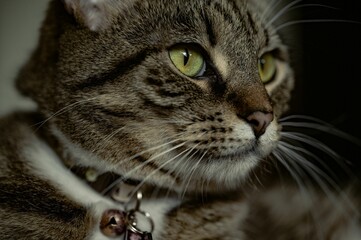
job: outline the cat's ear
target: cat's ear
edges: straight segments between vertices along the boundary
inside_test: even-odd
[[[63,0],[67,11],[75,17],[77,21],[86,26],[93,31],[98,31],[107,28],[110,24],[114,16],[122,9],[127,8],[132,0]]]

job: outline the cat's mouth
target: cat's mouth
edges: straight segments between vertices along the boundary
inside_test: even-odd
[[[236,149],[225,149],[221,150],[217,149],[216,151],[212,151],[213,149],[209,150],[211,151],[205,150],[197,155],[203,156],[204,154],[204,158],[205,162],[209,162],[209,163],[213,162],[226,161],[241,161],[246,159],[251,155],[257,155],[257,144],[253,144],[249,146]]]
[[[204,163],[214,163],[228,161],[240,161],[247,160],[251,156],[260,156],[260,151],[259,149],[260,145],[258,141],[254,139],[254,141],[246,142],[248,143],[241,146],[236,146],[219,145],[211,144],[208,146],[204,147],[184,146],[176,150],[178,152],[183,152],[187,150],[187,149],[191,149],[189,155],[193,157],[191,158],[199,163],[199,164]]]
[[[219,158],[221,160],[229,160],[234,161],[243,160],[249,156],[252,155],[258,155],[257,144],[253,145],[244,149],[241,149],[237,150],[233,153],[232,153],[225,155],[220,155]]]

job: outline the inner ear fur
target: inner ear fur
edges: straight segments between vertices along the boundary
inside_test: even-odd
[[[128,7],[135,0],[63,0],[65,7],[70,14],[74,16],[79,23],[84,25],[93,31],[100,31],[107,28],[111,23],[114,18]]]

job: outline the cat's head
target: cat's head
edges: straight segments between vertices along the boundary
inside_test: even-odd
[[[231,189],[238,186],[251,170],[274,149],[279,138],[277,119],[287,107],[293,81],[286,50],[267,18],[254,3],[249,1],[222,0],[125,0],[88,0],[53,0],[43,27],[39,46],[19,77],[18,85],[21,91],[38,102],[40,110],[48,117],[52,130],[78,159],[79,164],[92,166],[101,171],[112,171],[133,179],[149,181],[162,186],[180,190],[186,187],[191,190]]]

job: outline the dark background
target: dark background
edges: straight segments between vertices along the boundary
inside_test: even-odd
[[[288,114],[302,114],[319,118],[331,124],[337,128],[361,140],[361,89],[360,85],[361,81],[361,13],[360,0],[335,1],[303,1],[297,5],[304,6],[297,9],[298,15],[293,14],[292,19],[299,20],[322,19],[332,20],[334,22],[312,23],[302,23],[285,28],[284,31],[301,30],[297,40],[290,42],[290,49],[293,59],[293,64],[296,71],[296,88],[292,102],[292,109]],[[361,171],[361,142],[353,139],[343,140],[339,137],[334,137],[331,132],[325,133],[318,131],[311,131],[314,136],[324,142],[346,159],[349,165],[358,176]],[[335,171],[341,171],[336,163],[333,167]],[[307,4],[322,4],[324,7],[314,5],[310,6]],[[330,161],[327,157],[324,161]]]

